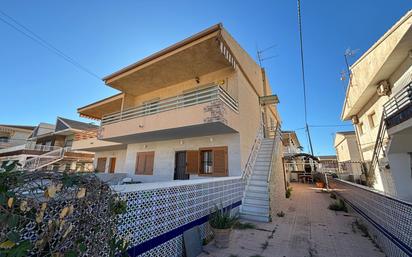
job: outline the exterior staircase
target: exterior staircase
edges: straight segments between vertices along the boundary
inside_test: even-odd
[[[262,138],[252,170],[246,183],[245,193],[240,211],[240,216],[241,218],[255,221],[268,222],[270,221],[269,182],[268,184],[272,162],[272,158],[274,151],[275,140],[272,138]]]
[[[50,165],[63,159],[64,155],[64,153],[68,150],[65,148],[60,148],[53,150],[37,156],[27,160],[26,161],[23,167],[23,169],[25,169],[29,171],[34,171]]]

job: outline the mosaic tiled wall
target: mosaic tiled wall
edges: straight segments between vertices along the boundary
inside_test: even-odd
[[[154,184],[152,189],[148,184],[143,184],[141,189],[137,184],[137,190],[131,190],[127,188],[117,188],[121,195],[127,199],[127,212],[121,216],[122,223],[120,227],[120,235],[129,239],[130,250],[128,251],[131,256],[183,256],[183,238],[182,233],[186,230],[197,225],[200,226],[201,237],[205,238],[210,231],[207,225],[207,217],[216,206],[230,208],[233,212],[237,212],[243,195],[244,185],[240,177],[222,178],[191,180],[183,182],[172,182],[155,186]]]
[[[369,233],[373,239],[385,253],[388,256],[394,257],[401,256],[412,256],[412,204],[376,192],[363,186],[340,180],[332,179],[330,182],[331,187],[344,199],[348,206],[356,212],[363,222],[368,228]]]

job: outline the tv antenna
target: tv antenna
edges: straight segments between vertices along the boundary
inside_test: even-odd
[[[275,55],[267,56],[268,57],[263,56],[264,53],[276,47],[277,45],[278,44],[274,44],[264,49],[260,50],[259,50],[257,46],[257,55],[259,64],[262,68],[262,62],[266,60],[272,59],[278,56],[279,55]]]

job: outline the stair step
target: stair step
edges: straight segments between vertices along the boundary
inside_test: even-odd
[[[253,174],[250,179],[250,183],[252,181],[263,181],[267,182],[268,176],[268,174]]]
[[[268,191],[268,187],[266,186],[261,186],[249,185],[247,188],[248,191],[253,192],[263,192],[267,193]]]
[[[269,200],[267,199],[256,198],[250,197],[245,197],[242,202],[242,203],[251,205],[268,206],[269,206]]]
[[[268,185],[267,181],[259,180],[255,180],[251,179],[249,183],[249,186],[257,186],[266,187],[267,189]]]
[[[248,204],[242,204],[241,208],[242,212],[246,212],[253,213],[261,215],[267,215],[269,212],[269,206],[252,205]]]
[[[269,197],[268,192],[261,192],[257,191],[259,192],[253,191],[247,191],[245,195],[246,195],[246,197],[258,198],[263,199],[269,199]]]
[[[269,216],[261,215],[257,215],[253,213],[245,212],[241,212],[240,217],[241,218],[247,220],[262,222],[269,222]]]

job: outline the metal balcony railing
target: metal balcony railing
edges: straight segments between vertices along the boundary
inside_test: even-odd
[[[238,113],[238,102],[233,98],[219,86],[213,86],[180,95],[145,104],[132,108],[125,110],[122,112],[118,112],[103,116],[101,123],[102,126],[109,124],[140,117],[154,114],[171,110],[188,107],[194,105],[219,100],[223,101],[226,105],[234,111]]]
[[[388,127],[392,127],[412,117],[412,111],[409,109],[412,105],[412,82],[411,82],[407,85],[392,97],[383,105],[384,109],[384,117],[386,121]],[[403,113],[406,111],[408,113]]]

